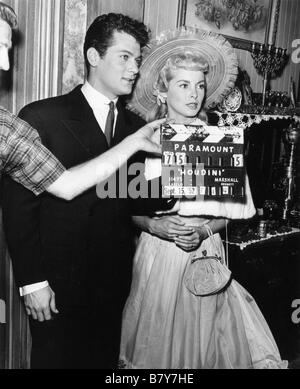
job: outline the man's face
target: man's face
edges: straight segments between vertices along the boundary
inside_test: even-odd
[[[8,23],[0,19],[0,70],[8,71],[10,67],[9,60],[9,51],[12,46],[12,32],[11,28],[8,24]]]
[[[138,73],[141,60],[141,56],[140,45],[134,37],[126,33],[115,31],[113,43],[107,50],[104,56],[100,58],[99,54],[95,53],[95,49],[89,49],[92,53],[94,60],[91,64],[89,78],[88,80],[92,86],[111,100],[123,95],[127,95],[131,93],[136,77]]]

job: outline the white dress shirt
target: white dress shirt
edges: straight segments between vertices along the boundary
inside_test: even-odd
[[[115,105],[115,115],[114,130],[115,126],[118,112],[116,106],[118,99],[110,100],[105,96],[94,88],[86,81],[81,90],[91,108],[92,108],[94,115],[100,127],[104,134],[106,121],[108,115],[109,109],[109,104],[112,100]]]
[[[85,98],[92,109],[95,117],[101,129],[104,134],[106,121],[108,115],[109,109],[109,104],[112,100],[115,104],[115,112],[114,131],[115,129],[116,121],[118,113],[116,105],[118,98],[111,100],[98,91],[87,81],[83,85],[81,90]],[[44,281],[28,285],[19,288],[20,295],[23,296],[27,294],[32,293],[39,290],[49,286],[48,281]]]

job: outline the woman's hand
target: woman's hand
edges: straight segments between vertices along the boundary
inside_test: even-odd
[[[188,252],[191,251],[198,249],[204,239],[205,240],[207,237],[207,232],[202,228],[196,228],[195,226],[193,233],[189,235],[183,236],[176,236],[174,239],[175,244],[183,250]]]
[[[165,216],[160,218],[152,218],[149,225],[149,232],[154,235],[160,238],[173,241],[176,236],[184,237],[191,234],[195,231],[193,227],[186,226],[184,222],[177,216]]]

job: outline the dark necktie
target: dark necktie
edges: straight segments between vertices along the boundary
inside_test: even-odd
[[[106,122],[105,129],[105,134],[107,141],[108,145],[110,146],[113,134],[114,121],[115,117],[114,113],[115,107],[114,103],[112,100],[109,104],[109,111]]]

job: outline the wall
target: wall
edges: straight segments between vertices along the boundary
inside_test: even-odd
[[[277,1],[281,4],[280,5],[277,34],[274,44],[279,47],[286,48],[290,55],[292,51],[292,43],[296,38],[300,39],[300,26],[299,22],[300,10],[300,2],[296,0],[271,0],[273,3],[275,11]],[[253,64],[251,53],[241,50],[236,50],[241,68],[246,69],[250,77],[252,89],[256,92],[261,92],[262,90],[263,79],[257,72]],[[284,73],[279,77],[271,81],[271,86],[272,90],[286,91],[289,92],[289,85],[290,77],[293,77],[296,87],[298,86],[300,73],[299,70],[300,64],[296,65],[290,60],[288,64],[285,68]],[[186,2],[186,0],[182,0],[182,4]]]
[[[279,17],[277,38],[276,41],[276,45],[280,47],[287,48],[289,53],[295,50],[292,46],[292,42],[297,39],[300,39],[300,25],[299,21],[300,13],[300,1],[296,0],[281,0],[281,8]],[[300,63],[296,64],[291,59],[280,78],[277,79],[272,82],[272,89],[275,90],[285,91],[289,91],[289,85],[290,77],[292,77],[298,90],[299,100],[300,102],[300,92],[299,88],[300,78]]]
[[[5,288],[6,284],[5,275],[5,264],[4,260],[6,253],[6,248],[4,240],[4,236],[2,226],[2,221],[1,219],[2,213],[0,208],[0,311],[0,369],[3,369],[5,366],[5,354],[6,332],[6,293]]]
[[[31,101],[67,92],[84,79],[84,67],[82,51],[84,36],[87,27],[95,17],[104,12],[122,12],[143,21],[151,29],[153,37],[162,30],[175,28],[178,24],[183,2],[179,0],[6,0],[5,2],[15,9],[19,17],[19,38],[13,54],[14,70],[4,76],[0,76],[1,89],[0,96],[0,104],[14,112],[18,112],[20,108]],[[4,244],[2,227],[0,222],[0,299],[5,300],[7,309],[7,324],[0,324],[0,368],[5,363],[5,367],[24,368],[28,367],[28,356],[30,341],[26,318],[13,279],[11,264]],[[296,0],[282,0],[276,44],[291,51],[291,44],[294,39],[300,38],[300,25],[298,21],[300,8],[300,2]],[[286,69],[281,77],[271,83],[274,90],[288,91],[290,75],[299,84],[299,64],[291,64]],[[262,88],[262,80],[253,68],[251,54],[241,51],[239,55],[250,75],[253,89],[260,92]]]
[[[83,41],[84,27],[89,25],[96,16],[104,12],[122,12],[143,21],[150,29],[154,38],[161,31],[174,28],[180,24],[180,18],[184,10],[184,0],[116,0],[112,1],[108,0],[66,0],[68,5],[68,13],[77,6],[78,3],[85,3],[85,24],[78,24],[77,28],[80,29],[80,35],[76,38],[77,42],[77,52],[80,59],[76,72],[79,76],[76,81],[83,79],[84,72],[84,68],[81,50]],[[293,40],[300,39],[300,24],[298,20],[300,13],[300,2],[297,0],[281,0],[281,4],[279,18],[277,34],[276,45],[283,48],[287,48],[289,54],[291,53]],[[289,92],[289,86],[290,78],[292,76],[297,90],[300,79],[299,64],[295,64],[290,60],[281,76],[271,81],[271,88],[274,90],[285,91]],[[261,93],[263,80],[253,65],[253,60],[250,53],[242,50],[236,50],[237,55],[242,68],[246,69],[249,74],[253,91]],[[64,62],[69,61],[68,56],[72,59],[72,53],[70,56],[66,50],[65,53]],[[68,85],[64,85],[64,90],[67,91],[75,84],[71,84],[66,81]]]
[[[165,29],[175,28],[178,24],[182,5],[184,1],[178,0],[17,0],[7,0],[6,2],[15,8],[19,16],[19,29],[21,39],[15,51],[15,71],[5,79],[5,90],[0,92],[0,103],[16,112],[25,104],[31,101],[45,97],[67,92],[84,79],[84,67],[82,51],[83,42],[86,29],[95,17],[106,12],[122,12],[143,21],[151,30],[153,36]],[[276,43],[280,47],[287,48],[291,54],[293,40],[300,39],[300,24],[298,20],[300,12],[300,2],[296,0],[281,0],[281,5]],[[299,64],[294,64],[291,60],[281,76],[271,82],[273,90],[288,91],[290,78],[293,77],[297,88],[299,83]],[[242,65],[249,73],[253,90],[259,92],[262,88],[262,79],[255,70],[250,53],[238,49],[237,54]]]
[[[60,94],[62,75],[62,40],[64,13],[64,0],[7,0],[6,3],[14,8],[18,16],[19,25],[14,37],[15,48],[12,54],[12,60],[13,70],[6,74],[1,75],[1,85],[0,104],[16,114],[25,104],[35,100]],[[2,225],[0,221],[0,298],[6,302],[6,324],[0,324],[0,367],[26,369],[29,365],[30,340],[27,317],[24,312],[24,308],[21,302],[18,291],[14,283],[11,262],[5,247]]]

